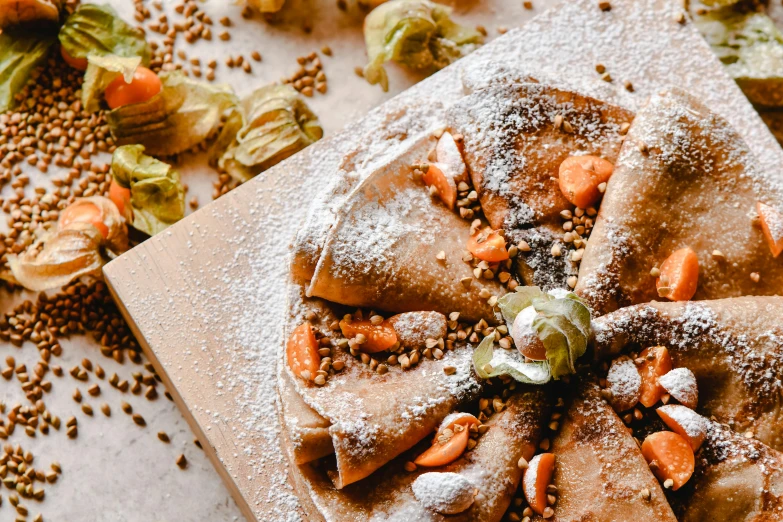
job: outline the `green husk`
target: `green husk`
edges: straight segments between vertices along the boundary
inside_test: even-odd
[[[518,314],[527,307],[533,305],[534,299],[545,299],[552,298],[538,287],[532,286],[520,286],[513,292],[506,293],[498,299],[498,305],[510,331],[515,319]]]
[[[59,21],[61,12],[62,4],[61,0],[2,0],[0,3],[0,28],[4,28],[19,24],[31,22],[44,22],[55,23]]]
[[[128,105],[112,110],[106,116],[113,136],[119,145],[128,144],[140,144],[145,146],[147,153],[157,156],[166,156],[181,153],[197,145],[209,137],[219,127],[223,113],[236,107],[239,102],[230,87],[223,85],[213,85],[185,77],[180,71],[160,73],[162,91],[147,102]]]
[[[431,69],[437,70],[446,66],[472,51],[484,41],[482,35],[475,30],[459,25],[450,19],[451,9],[427,0],[393,0],[377,7],[366,17],[364,25],[364,34],[369,62],[364,71],[364,77],[372,84],[380,84],[384,91],[388,90],[388,79],[383,64],[390,60],[417,70]]]
[[[550,365],[553,378],[558,379],[562,376],[576,373],[576,360],[585,353],[591,330],[591,317],[588,309],[575,294],[571,293],[564,298],[543,300],[535,299],[533,305],[538,314],[531,325],[546,348],[547,361]]]
[[[124,57],[113,55],[105,55],[91,54],[87,56],[88,64],[85,74],[82,89],[82,102],[85,109],[90,112],[97,112],[100,108],[103,93],[110,83],[118,77],[123,76],[126,83],[130,83],[137,68],[141,62],[141,57]]]
[[[218,166],[239,181],[244,182],[320,139],[324,133],[316,116],[309,108],[296,90],[287,85],[269,85],[256,90],[243,100],[240,113],[236,112],[229,118],[213,148],[212,158],[217,160]]]
[[[473,363],[476,374],[483,379],[488,379],[496,376],[507,375],[522,383],[533,384],[544,384],[552,378],[548,362],[525,362],[524,357],[516,350],[494,350],[494,336],[486,336],[473,353]]]
[[[252,8],[261,13],[274,13],[280,10],[284,5],[286,0],[247,0],[248,5]]]
[[[493,355],[491,341],[488,345],[482,344],[474,354],[474,365],[479,376],[488,375],[492,376],[506,374],[521,382],[528,382],[541,380],[531,377],[531,372],[543,372],[545,367],[548,377],[556,379],[576,372],[576,360],[585,353],[591,332],[591,317],[588,309],[574,293],[568,293],[565,297],[556,298],[537,287],[518,287],[516,292],[507,293],[498,300],[499,307],[510,332],[518,314],[528,307],[533,306],[537,314],[531,326],[546,348],[546,362],[525,362],[525,358],[517,351],[501,350]],[[492,371],[479,370],[485,363],[490,363]],[[493,357],[501,357],[502,360],[491,361]]]
[[[171,166],[152,157],[144,154],[144,147],[140,145],[127,145],[116,148],[112,158],[111,170],[114,181],[124,188],[130,189],[130,200],[133,212],[132,226],[149,235],[155,235],[184,217],[185,207],[185,192],[178,173]]]
[[[125,23],[114,9],[108,5],[82,4],[67,18],[58,35],[61,44],[67,53],[74,58],[86,58],[90,55],[115,55],[121,57],[140,57],[142,64],[148,65],[151,57],[151,51],[142,31]]]
[[[15,95],[22,90],[29,80],[34,69],[43,64],[48,54],[49,50],[56,38],[31,31],[16,29],[12,30],[4,30],[0,35],[0,113],[16,106]]]
[[[760,107],[768,108],[783,106],[783,36],[769,17],[762,13],[753,12],[741,13],[729,7],[694,16],[696,24],[715,53],[752,103]]]

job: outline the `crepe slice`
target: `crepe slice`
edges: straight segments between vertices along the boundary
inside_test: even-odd
[[[364,478],[430,434],[447,415],[463,404],[475,400],[482,386],[472,372],[472,347],[462,343],[451,350],[446,350],[442,359],[431,359],[421,356],[421,362],[406,371],[399,365],[388,365],[388,372],[382,375],[346,351],[336,346],[331,349],[333,362],[340,361],[345,365],[344,369],[329,376],[324,386],[319,386],[292,373],[286,362],[284,350],[280,361],[285,373],[306,405],[325,421],[336,457],[336,469],[331,478],[338,489]],[[314,318],[311,322],[322,334],[338,338],[328,327],[346,310],[334,312],[330,304],[318,299],[304,298],[301,286],[291,284],[289,294],[289,309],[291,313],[287,324],[285,340],[295,328],[303,323],[309,311]],[[285,424],[293,424],[304,417],[284,418]],[[443,369],[448,366],[454,367],[454,373],[447,375]],[[284,407],[281,414],[288,415]],[[281,393],[281,401],[287,400]],[[323,427],[317,421],[315,427]]]
[[[486,424],[491,427],[484,435],[480,436],[474,449],[466,452],[452,464],[438,468],[420,468],[410,473],[404,469],[405,462],[412,460],[429,446],[431,441],[429,437],[411,451],[402,455],[363,481],[337,491],[326,476],[332,465],[317,466],[310,464],[297,468],[294,472],[300,496],[308,499],[309,517],[330,522],[380,521],[497,522],[501,520],[518,488],[522,474],[517,462],[522,455],[528,460],[532,457],[542,435],[544,425],[551,411],[548,395],[543,387],[520,387],[507,401],[504,409],[491,417]],[[468,480],[475,486],[476,495],[471,506],[461,513],[445,516],[426,507],[412,491],[412,484],[421,474],[430,472],[453,472]]]
[[[694,474],[686,485],[672,496],[672,503],[681,522],[700,522],[706,520],[713,522],[753,521],[757,522],[781,520],[783,516],[783,454],[754,439],[749,439],[715,422],[703,419],[708,426],[706,439],[695,457],[696,464]]]
[[[578,384],[559,431],[553,441],[551,451],[556,456],[554,482],[558,492],[558,498],[553,517],[547,520],[555,522],[578,521],[599,521],[672,522],[676,520],[660,486],[644,458],[638,445],[614,410],[601,398],[598,386],[587,378]],[[650,492],[650,500],[644,500],[642,493],[645,489]],[[544,520],[538,516],[535,521]]]
[[[638,114],[630,128],[612,176],[608,183],[597,219],[582,259],[576,291],[600,315],[630,305],[660,299],[652,269],[658,267],[676,250],[690,248],[697,254],[699,266],[698,285],[693,299],[698,300],[753,295],[773,295],[783,293],[783,257],[774,258],[757,218],[757,203],[769,204],[775,212],[783,212],[783,177],[780,172],[760,172],[752,154],[738,133],[725,121],[688,95],[675,89],[653,96]]]
[[[331,229],[307,294],[345,305],[372,308],[392,312],[437,311],[447,315],[458,311],[462,320],[497,322],[495,310],[481,294],[483,289],[496,296],[504,294],[503,286],[495,279],[474,279],[468,287],[461,280],[472,281],[473,267],[462,260],[471,234],[470,223],[432,197],[423,182],[415,180],[411,167],[396,163],[389,168],[374,172],[356,188],[341,208],[337,221]],[[441,253],[445,253],[445,260],[436,258]]]
[[[753,432],[757,439],[777,450],[783,449],[783,423],[781,419],[783,360],[783,297],[744,297],[700,302],[656,302],[622,309],[593,321],[595,357],[606,358],[647,347],[661,345],[667,347],[675,368],[684,367],[692,371],[697,379],[699,395],[698,412],[730,426],[739,433]]]
[[[398,145],[389,148],[397,152],[391,157],[383,154],[373,155],[371,151],[361,147],[346,154],[343,159],[337,172],[329,172],[334,181],[310,206],[304,223],[297,233],[293,247],[293,259],[291,265],[291,277],[296,283],[304,284],[312,279],[329,232],[339,215],[342,206],[353,191],[362,181],[375,172],[385,172],[406,169],[425,158],[429,150],[435,143],[432,130],[414,133],[407,120],[403,120],[406,130],[405,137],[387,136],[383,143],[388,146],[394,137],[401,141]],[[390,130],[400,125],[399,121],[384,122]],[[406,136],[409,131],[412,135]]]
[[[306,404],[295,388],[289,375],[281,365],[278,377],[278,409],[282,423],[286,425],[288,436],[288,447],[290,460],[296,464],[303,464],[333,454],[334,449],[329,431],[329,422]]]
[[[577,272],[568,255],[552,256],[552,247],[557,243],[565,252],[568,246],[563,241],[561,211],[574,208],[563,196],[558,184],[559,168],[563,160],[572,155],[593,154],[614,163],[622,142],[621,125],[632,121],[633,115],[630,111],[571,91],[537,83],[489,83],[486,87],[477,89],[447,111],[447,120],[452,131],[463,135],[466,162],[474,185],[477,189],[484,214],[492,227],[505,230],[508,238],[515,243],[525,240],[532,250],[523,255],[522,275],[526,283],[548,289],[565,287],[567,277]]]

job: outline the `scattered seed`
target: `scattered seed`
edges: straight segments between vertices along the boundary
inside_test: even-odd
[[[185,469],[186,468],[188,463],[186,458],[184,454],[180,454],[177,459],[176,462],[177,466],[181,468],[181,469]]]

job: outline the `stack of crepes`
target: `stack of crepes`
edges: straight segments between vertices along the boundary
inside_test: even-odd
[[[760,172],[746,144],[729,124],[687,94],[673,89],[651,97],[637,115],[622,107],[523,76],[511,82],[507,77],[475,87],[447,111],[442,132],[426,133],[381,168],[337,187],[333,221],[311,216],[294,246],[286,337],[317,331],[316,347],[330,356],[319,381],[283,348],[279,368],[279,408],[293,474],[303,504],[313,520],[451,520],[496,521],[510,519],[572,521],[783,520],[783,425],[780,421],[783,360],[783,297],[783,262],[777,256],[783,248],[783,176],[778,172]],[[706,427],[691,479],[675,491],[657,480],[633,435],[643,438],[617,414],[602,391],[607,360],[652,346],[665,346],[675,364],[694,372],[700,395],[693,417]],[[546,384],[517,383],[509,376],[481,379],[472,357],[483,336],[504,332],[496,298],[535,285],[543,291],[574,290],[592,312],[590,345],[571,376]],[[567,157],[596,155],[615,166],[603,190],[593,230],[576,256],[573,240],[564,240],[563,211],[579,212],[560,189],[558,169]],[[476,414],[484,428],[469,448],[442,466],[412,466],[453,421],[455,412]],[[489,265],[489,270],[506,271],[510,278],[484,277],[465,254],[470,237],[487,224],[515,248],[511,260]],[[698,260],[698,283],[690,299],[669,299],[661,284],[659,267],[675,251],[688,247]],[[520,501],[522,476],[529,505],[526,464],[542,451],[554,454],[555,462],[549,490],[557,499],[544,512]],[[393,325],[397,343],[386,351],[367,353],[340,328],[346,313],[348,323],[376,315],[375,324]],[[481,211],[463,218],[447,195],[452,182],[430,191],[426,164],[438,166],[454,183]],[[450,161],[442,136],[454,137],[462,163]],[[407,312],[435,312],[428,321],[404,321]],[[411,350],[422,354],[418,363],[410,363]],[[469,335],[450,335],[466,327]]]

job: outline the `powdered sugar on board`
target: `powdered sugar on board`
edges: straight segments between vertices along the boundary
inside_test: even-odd
[[[514,30],[445,71],[427,79],[345,131],[312,146],[106,266],[107,275],[142,340],[152,349],[165,379],[169,379],[194,428],[215,448],[216,465],[236,492],[239,503],[248,505],[248,515],[269,522],[299,520],[296,498],[287,481],[285,461],[279,448],[277,418],[274,410],[275,352],[281,344],[281,332],[285,309],[286,257],[289,243],[307,214],[302,204],[326,194],[334,184],[346,181],[340,169],[347,152],[354,147],[368,152],[355,160],[368,167],[370,158],[394,157],[393,145],[402,147],[411,136],[379,141],[378,129],[400,119],[394,116],[403,110],[411,121],[440,125],[441,108],[461,95],[461,71],[479,68],[491,61],[524,65],[537,75],[566,76],[564,83],[590,91],[596,63],[604,63],[615,79],[611,86],[620,93],[626,78],[634,83],[635,92],[626,96],[637,109],[648,94],[673,83],[692,92],[739,129],[765,168],[775,168],[781,161],[781,151],[756,114],[691,27],[673,23],[674,3],[658,8],[653,0],[613,0],[611,12],[601,12],[592,0],[568,2],[519,30]],[[327,231],[330,218],[319,215],[313,219]]]

